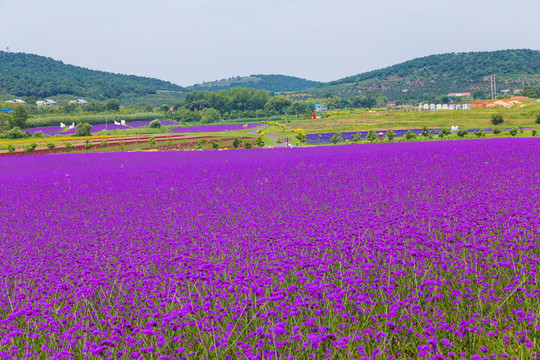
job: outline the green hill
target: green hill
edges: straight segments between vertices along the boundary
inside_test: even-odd
[[[46,57],[23,53],[9,53],[0,51],[0,90],[17,97],[25,97],[34,96],[38,98],[65,96],[70,96],[101,100],[123,97],[144,97],[155,94],[160,90],[183,92],[183,88],[170,82],[140,76],[117,74],[92,70],[76,66],[65,64],[61,61]]]
[[[318,95],[329,92],[347,97],[354,96],[370,90],[380,93],[391,99],[419,99],[431,96],[438,96],[452,92],[470,92],[476,90],[490,91],[490,85],[489,74],[495,74],[497,81],[497,90],[509,89],[510,90],[521,89],[525,86],[540,83],[540,51],[524,49],[520,50],[507,50],[486,52],[450,53],[419,58],[378,70],[364,73],[323,84],[308,91]]]
[[[304,90],[319,85],[319,82],[313,81],[291,76],[281,75],[250,75],[252,76],[241,77],[237,77],[199,84],[188,87],[187,89],[193,91],[210,91],[229,90],[233,88],[251,88],[260,90],[264,90],[272,92],[295,92]]]

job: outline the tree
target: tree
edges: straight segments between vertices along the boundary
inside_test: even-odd
[[[107,101],[105,105],[107,111],[114,111],[116,112],[120,110],[120,102],[116,99],[112,99],[108,101]]]
[[[458,137],[462,138],[467,136],[468,135],[468,131],[465,129],[462,129],[458,130],[456,134],[457,134]]]
[[[285,96],[279,95],[281,96],[275,96],[269,99],[264,108],[268,111],[275,112],[281,114],[285,108],[288,108],[292,104],[291,100],[285,97]]]
[[[537,114],[536,117],[536,123],[540,124],[540,114]]]
[[[81,123],[77,124],[76,129],[75,136],[89,136],[91,135],[92,125],[88,124],[90,123],[84,122],[86,123]]]
[[[151,121],[149,125],[150,128],[161,128],[161,123],[160,121],[156,119],[156,120]]]
[[[298,129],[294,130],[295,134],[295,137],[302,143],[304,143],[306,140],[306,134],[304,130],[302,129]]]
[[[515,127],[513,128],[509,131],[510,135],[512,135],[514,137],[517,135],[518,131]]]
[[[233,146],[234,148],[238,148],[241,142],[238,138],[234,138],[233,142]]]
[[[22,129],[26,128],[26,122],[29,117],[29,113],[23,105],[20,104],[16,106],[12,116],[11,117],[10,122],[10,126],[11,128],[18,127]]]
[[[369,130],[368,135],[367,133],[366,140],[367,140],[371,142],[375,141],[377,138],[377,134],[373,131],[375,130]]]
[[[9,115],[5,114],[0,114],[0,133],[2,133],[10,129],[11,118]]]
[[[394,139],[396,135],[394,131],[390,130],[387,133],[387,134],[389,141],[393,141],[393,139]]]
[[[330,138],[331,142],[335,145],[340,142],[342,141],[342,134],[340,133],[336,133]]]
[[[263,146],[264,148],[265,143],[262,135],[261,135],[257,137],[256,140],[257,145],[262,148]]]
[[[498,113],[499,114],[494,114],[493,113],[491,121],[493,123],[491,124],[498,125],[504,122],[504,119],[502,114]]]
[[[361,140],[361,136],[360,132],[356,134],[353,139],[353,142],[360,142]]]
[[[207,108],[202,111],[202,114],[201,123],[205,124],[207,123],[211,123],[218,122],[220,118],[219,113],[216,109],[211,108]]]

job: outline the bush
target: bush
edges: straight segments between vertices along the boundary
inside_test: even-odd
[[[523,134],[524,130],[522,126],[521,126],[518,128],[520,133]]]
[[[105,148],[108,147],[108,140],[106,139],[101,140],[101,144],[100,142],[101,147]]]
[[[500,134],[502,131],[502,129],[498,127],[494,127],[496,128],[493,128],[493,133],[496,135]]]
[[[356,143],[361,141],[361,135],[362,134],[358,133],[354,136],[353,140],[355,143],[356,141]],[[321,137],[321,135],[318,136]]]
[[[491,120],[492,124],[496,125],[500,124],[504,122],[504,119],[502,114],[493,114]]]
[[[252,146],[251,141],[250,143],[247,139],[244,143],[244,148],[248,149],[253,147]]]
[[[156,120],[151,121],[149,125],[150,128],[161,128],[161,126],[162,126],[160,121],[156,119]]]
[[[537,114],[536,117],[536,123],[540,124],[540,114]]]
[[[93,145],[92,144],[89,139],[87,139],[85,145],[85,149],[87,150],[91,149]]]
[[[89,136],[91,135],[92,125],[89,125],[91,124],[84,122],[86,123],[80,123],[76,125],[76,129],[75,136]]]
[[[33,137],[38,138],[43,138],[44,136],[42,131],[38,131],[34,133],[33,136]]]
[[[387,138],[388,136],[389,141],[393,141],[393,140],[395,137],[396,136],[395,132],[394,132],[391,130],[390,129],[387,133]]]
[[[295,134],[295,137],[302,143],[304,143],[306,140],[306,134],[304,130],[302,129],[298,129],[294,130]]]
[[[421,134],[423,137],[430,138],[431,136],[428,128],[424,124]]]
[[[64,143],[67,152],[71,152],[74,148],[74,145],[72,143],[68,142]]]
[[[36,149],[37,145],[36,143],[32,143],[28,145],[25,147],[25,151],[28,153],[31,153],[32,152]]]
[[[482,137],[486,136],[485,135],[485,134],[484,130],[479,130],[481,131],[475,131],[474,134],[475,135],[479,138]]]
[[[532,131],[532,136],[536,136],[537,135],[537,131],[538,130],[534,129]]]
[[[233,143],[234,144],[232,144],[234,148],[238,148],[240,144],[240,140],[238,138],[234,138]],[[280,140],[279,138],[278,141]]]
[[[6,132],[1,136],[8,139],[19,139],[27,137],[26,133],[23,133],[19,127],[13,127],[12,129]]]
[[[461,130],[458,130],[456,134],[457,134],[458,137],[462,138],[467,136],[468,135],[468,131],[464,129],[459,129]]]
[[[150,137],[147,141],[147,144],[153,146],[156,144],[156,141],[154,137]]]
[[[281,144],[284,142],[282,138],[278,138],[276,142],[276,143]]]
[[[416,139],[416,134],[415,134],[411,131],[409,130],[404,136],[407,141],[411,140]]]
[[[263,137],[261,136],[259,136],[256,138],[256,142],[259,147],[264,147],[265,143]]]
[[[46,144],[46,145],[49,150],[54,150],[52,149],[56,148],[56,144],[54,142],[50,141]]]
[[[11,144],[8,144],[7,147],[7,151],[8,149],[9,153],[13,153],[15,151],[15,147]]]
[[[337,143],[342,141],[342,134],[340,133],[336,133],[331,137],[331,141],[334,145],[337,144]]]
[[[216,150],[220,147],[219,146],[218,142],[212,142],[212,147],[215,151]]]
[[[509,131],[510,135],[512,135],[514,137],[516,136],[518,132],[517,128],[513,127],[515,128],[513,128]]]

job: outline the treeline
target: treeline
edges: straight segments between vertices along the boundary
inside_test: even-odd
[[[315,104],[327,105],[329,109],[352,107],[365,107],[383,106],[388,99],[374,92],[369,92],[364,95],[356,96],[350,99],[346,99],[328,94],[321,98],[294,101],[282,95],[272,96],[270,92],[263,90],[239,88],[228,90],[221,90],[214,92],[195,91],[187,94],[185,101],[176,103],[172,108],[173,111],[168,112],[166,116],[185,122],[196,122],[209,123],[216,122],[222,119],[227,120],[245,118],[268,117],[279,115],[297,115],[301,117],[311,117],[315,111]],[[164,105],[162,109],[166,112],[168,106]]]
[[[104,100],[121,97],[121,95],[132,94],[140,95],[155,94],[157,90],[183,91],[182,87],[169,82],[151,78],[129,75],[117,74],[92,70],[76,66],[64,64],[63,62],[41,56],[22,53],[9,53],[0,51],[0,91],[4,91],[17,97],[32,96],[39,98],[51,97],[59,95],[71,95],[84,98]]]
[[[283,75],[250,75],[252,76],[241,77],[237,77],[199,84],[194,85],[187,88],[188,90],[199,91],[211,91],[228,90],[240,87],[271,91],[272,92],[284,92],[301,91],[318,85],[321,83],[296,77]]]

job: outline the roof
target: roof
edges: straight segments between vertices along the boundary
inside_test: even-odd
[[[321,106],[327,106],[323,104],[314,104],[314,106],[320,107]]]
[[[471,96],[471,93],[469,92],[465,92],[461,93],[449,93],[448,95],[449,97],[456,96]]]

